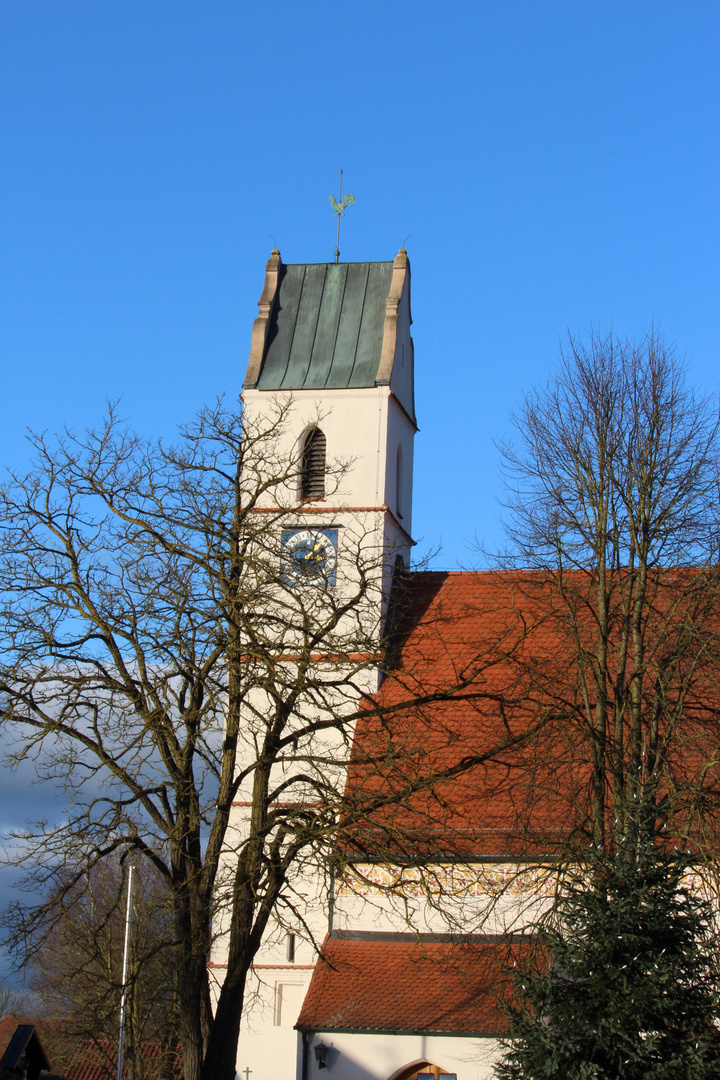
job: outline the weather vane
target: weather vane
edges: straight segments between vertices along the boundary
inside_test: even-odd
[[[345,209],[356,202],[354,195],[349,193],[342,197],[342,179],[343,171],[341,167],[340,172],[340,184],[338,201],[336,201],[333,195],[329,196],[332,208],[337,216],[337,237],[335,253],[335,262],[339,263],[339,256],[340,252],[339,247],[340,223],[340,218],[344,216]]]

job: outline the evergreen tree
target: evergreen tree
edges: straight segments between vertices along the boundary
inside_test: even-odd
[[[715,935],[711,907],[688,883],[689,858],[684,854],[667,851],[648,830],[642,830],[620,842],[614,854],[592,850],[575,873],[568,872],[551,926],[541,929],[532,961],[516,977],[516,1003],[507,1007],[512,1032],[496,1075],[503,1080],[704,1080],[720,1077],[720,1042],[715,1022],[720,1013],[714,957]]]

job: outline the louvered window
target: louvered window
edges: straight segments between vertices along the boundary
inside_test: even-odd
[[[302,457],[300,492],[302,499],[322,499],[325,494],[326,440],[324,433],[316,427],[310,430],[305,438]]]

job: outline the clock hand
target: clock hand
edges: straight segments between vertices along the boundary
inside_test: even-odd
[[[320,544],[317,540],[311,549],[304,556],[305,561],[310,561],[317,562],[322,561],[324,554]]]

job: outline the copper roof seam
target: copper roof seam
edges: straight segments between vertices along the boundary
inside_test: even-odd
[[[340,299],[338,319],[335,331],[333,347],[329,366],[323,386],[327,389],[327,384],[335,362],[335,355],[340,326],[342,319],[342,314],[345,301],[345,295],[347,286],[348,274],[348,264],[345,264],[344,269],[342,291],[342,295]]]
[[[362,302],[355,340],[355,345],[353,353],[353,361],[348,378],[348,387],[350,387],[357,362],[357,355],[365,311],[369,278],[370,278],[370,263],[365,264],[365,278]]]
[[[302,278],[300,286],[298,299],[292,331],[289,346],[287,352],[287,360],[284,372],[279,385],[278,389],[285,389],[284,384],[290,369],[290,364],[293,344],[297,327],[305,281],[307,267],[303,264],[302,273]]]
[[[323,284],[317,310],[313,332],[312,341],[310,346],[307,367],[303,380],[303,390],[312,366],[312,362],[320,317],[320,314],[325,293],[328,275],[327,274],[327,266],[326,264],[323,276]]]

